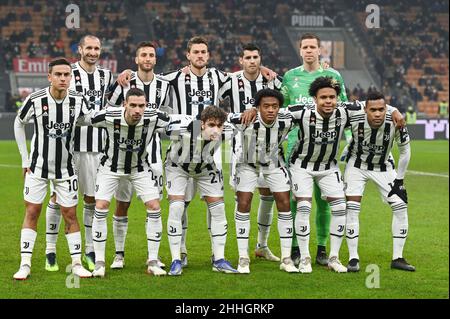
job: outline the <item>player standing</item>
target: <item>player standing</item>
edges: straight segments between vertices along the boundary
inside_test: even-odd
[[[314,100],[308,91],[311,83],[318,77],[323,76],[329,76],[335,79],[341,84],[340,93],[338,98],[342,101],[347,101],[347,98],[343,80],[339,72],[331,68],[324,69],[320,64],[319,58],[320,54],[320,40],[318,36],[308,33],[303,35],[300,40],[300,55],[303,59],[303,65],[288,71],[283,78],[283,86],[281,90],[285,99],[284,106],[296,104],[313,104]],[[326,250],[326,246],[329,234],[330,222],[330,208],[327,202],[321,198],[320,188],[314,182],[314,196],[317,206],[316,212],[317,246],[316,264],[327,265],[328,261]],[[288,140],[288,157],[291,153],[298,141],[298,129],[294,129],[289,135]],[[294,235],[292,258],[297,266],[300,261],[297,239]],[[291,199],[291,210],[295,218],[297,211],[297,205],[295,201]]]
[[[90,126],[82,127],[77,126],[75,130],[74,145],[74,157],[80,189],[83,194],[83,220],[85,228],[85,252],[83,260],[89,270],[94,271],[95,259],[92,237],[92,226],[95,204],[95,178],[104,146],[105,133],[103,129]],[[93,35],[86,35],[81,38],[78,48],[80,60],[72,65],[72,78],[70,84],[71,89],[84,95],[88,101],[90,109],[98,111],[104,108],[105,98],[108,93],[113,82],[113,76],[110,70],[105,69],[97,65],[101,52],[101,43],[99,38]],[[59,207],[53,195],[48,204],[46,212],[46,270],[55,272],[59,269],[56,258],[56,246],[61,218]]]
[[[410,158],[410,139],[406,128],[396,130],[391,114],[386,105],[384,95],[378,92],[369,93],[365,102],[364,109],[355,114],[350,120],[354,141],[350,144],[344,176],[344,181],[346,185],[347,210],[346,233],[346,238],[349,251],[349,263],[347,267],[348,271],[355,272],[359,271],[358,239],[359,235],[359,215],[361,208],[361,201],[367,181],[372,180],[377,186],[384,200],[391,206],[393,214],[392,226],[393,246],[393,256],[391,264],[391,268],[409,271],[415,271],[415,267],[407,263],[403,256],[403,250],[408,232],[407,195],[406,190],[403,185],[403,181]],[[395,141],[400,153],[397,172],[394,168],[394,162],[390,152]]]
[[[239,61],[243,69],[234,73],[229,74],[231,79],[224,86],[222,95],[224,99],[229,98],[232,113],[240,113],[250,109],[254,106],[256,93],[262,89],[267,88],[275,89],[279,91],[281,88],[282,78],[278,76],[270,81],[265,78],[260,71],[261,67],[261,51],[259,47],[254,44],[250,43],[243,46],[240,54]],[[257,245],[255,251],[255,255],[273,261],[280,261],[280,258],[274,255],[268,247],[268,238],[273,217],[273,206],[274,198],[265,179],[262,177],[258,179],[257,186],[260,194],[260,198],[257,218],[258,228]],[[236,168],[237,163],[236,154],[241,146],[239,135],[232,140],[231,150],[230,171],[230,186],[235,190]]]
[[[168,106],[169,100],[169,83],[163,80],[154,74],[154,68],[156,64],[156,53],[154,44],[151,42],[142,42],[137,45],[135,61],[138,67],[138,72],[132,71],[129,83],[123,87],[116,81],[112,89],[112,93],[108,100],[108,104],[112,106],[121,106],[128,91],[132,88],[138,88],[144,91],[148,108],[156,110],[162,109]],[[128,226],[128,221],[127,212],[131,202],[133,191],[130,181],[122,180],[115,195],[117,203],[115,212],[113,218],[113,230],[115,245],[115,258],[110,268],[117,269],[124,268],[125,244]],[[149,157],[152,176],[155,185],[159,190],[161,200],[162,198],[163,177],[161,140],[158,132],[155,132],[155,135],[147,150]],[[165,266],[160,262],[160,266]]]
[[[65,231],[72,260],[72,273],[81,277],[91,277],[92,274],[81,265],[82,246],[80,228],[77,220],[76,209],[78,198],[78,182],[73,161],[74,129],[77,120],[89,112],[88,103],[82,94],[68,90],[70,81],[72,76],[70,63],[64,59],[56,59],[49,63],[48,79],[52,86],[33,93],[27,97],[15,120],[14,127],[15,136],[22,159],[25,180],[24,189],[24,198],[26,209],[21,235],[21,262],[19,271],[14,274],[14,279],[25,280],[29,276],[31,269],[31,258],[37,234],[37,223],[47,191],[48,182],[53,183],[53,188],[56,195],[56,202],[61,208],[61,212],[65,221]],[[29,155],[26,144],[25,124],[34,122],[34,133],[31,144],[31,152]]]

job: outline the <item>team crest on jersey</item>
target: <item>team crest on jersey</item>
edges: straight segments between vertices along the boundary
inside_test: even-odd
[[[148,130],[148,127],[144,127],[143,130],[143,134],[147,134]]]
[[[104,77],[100,77],[100,85],[103,86],[105,85],[105,81]]]
[[[336,124],[334,125],[338,126],[341,126],[341,118],[336,118]]]
[[[389,134],[385,134],[384,137],[384,141],[388,142],[390,139],[390,135]]]
[[[156,89],[156,94],[157,98],[161,98],[161,89],[159,88]]]

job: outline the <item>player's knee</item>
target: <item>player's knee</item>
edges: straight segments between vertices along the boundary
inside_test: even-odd
[[[311,201],[307,200],[301,200],[297,201],[297,214],[308,215],[310,214],[311,210],[311,205],[312,207]]]
[[[402,201],[403,200],[400,200],[392,202],[389,203],[391,207],[393,214],[399,219],[407,219],[407,204]]]
[[[102,210],[102,211],[110,209],[109,208],[109,202],[107,201],[101,200],[97,200],[96,203],[95,208],[98,210]]]
[[[331,210],[331,214],[337,216],[347,215],[346,214],[346,202],[344,198],[340,199],[336,199],[329,202]]]
[[[286,197],[288,198],[278,199],[276,204],[277,204],[278,211],[285,212],[290,211],[290,203],[289,196]]]
[[[84,203],[87,204],[95,204],[95,197],[84,195]]]
[[[156,211],[160,210],[160,204],[158,200],[150,200],[152,201],[147,201],[145,204],[146,208],[149,210]]]
[[[250,202],[246,201],[241,201],[243,202],[238,202],[238,206],[237,208],[239,212],[244,213],[249,213],[251,208]]]

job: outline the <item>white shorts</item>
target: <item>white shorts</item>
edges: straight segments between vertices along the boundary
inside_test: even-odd
[[[78,199],[78,183],[77,176],[74,175],[68,179],[62,180],[50,180],[37,177],[32,173],[27,173],[25,177],[24,190],[24,200],[34,204],[42,204],[44,201],[47,194],[47,189],[49,182],[52,187],[52,191],[56,194],[56,203],[63,207],[72,207],[77,205]]]
[[[392,184],[395,179],[397,175],[396,171],[392,169],[384,172],[376,171],[372,171],[360,169],[355,167],[351,164],[347,164],[344,174],[345,192],[345,196],[363,196],[365,186],[368,180],[372,180],[377,186],[381,194],[383,201],[387,202],[387,196],[391,190],[390,183]]]
[[[118,201],[125,202],[131,202],[133,195],[134,190],[131,182],[127,179],[121,179],[118,187],[116,191],[114,196]],[[163,194],[163,186],[164,182],[162,164],[158,163],[156,164],[152,164],[150,172],[154,187],[157,187],[160,195],[160,200],[162,200]]]
[[[238,163],[237,162],[237,158],[235,154],[232,154],[230,158],[230,175],[229,184],[234,191],[238,191],[236,189],[236,179],[237,177],[236,172]],[[256,185],[257,188],[270,188],[264,176],[260,175],[257,180]]]
[[[299,197],[312,198],[314,181],[316,182],[321,191],[322,198],[325,199],[328,197],[337,198],[345,198],[344,188],[344,184],[342,180],[342,175],[337,167],[322,171],[311,171],[300,167],[300,165],[295,164],[290,166],[292,186],[292,191],[295,197]]]
[[[144,203],[155,199],[159,199],[159,193],[158,188],[154,186],[151,173],[146,171],[127,174],[120,174],[112,172],[100,165],[96,180],[96,191],[95,196],[96,200],[104,200],[110,202],[118,187],[121,180],[128,180],[136,191],[137,194]]]
[[[236,191],[243,192],[251,192],[253,193],[256,187],[269,188],[271,192],[286,192],[290,191],[291,187],[289,176],[287,168],[283,167],[277,168],[267,172],[259,172],[254,168],[246,164],[238,164],[236,168]],[[264,185],[265,187],[259,186]]]
[[[81,194],[93,197],[95,196],[95,189],[96,181],[95,179],[102,155],[101,153],[91,152],[74,152],[74,159],[76,171],[78,177],[79,187]]]
[[[185,201],[187,201],[186,195],[188,191],[187,187],[191,178],[200,190],[200,196],[202,197],[206,196],[213,197],[223,197],[223,175],[221,170],[213,171],[206,171],[192,176],[179,167],[174,167],[170,163],[166,165],[166,188],[168,195],[179,196],[185,196]]]

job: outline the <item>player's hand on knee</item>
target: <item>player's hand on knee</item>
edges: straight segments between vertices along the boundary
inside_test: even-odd
[[[403,184],[403,180],[397,179],[395,179],[393,183],[389,183],[390,187],[391,185],[391,190],[388,195],[388,198],[394,196],[392,195],[397,195],[403,202],[407,204],[408,202],[406,189]]]

